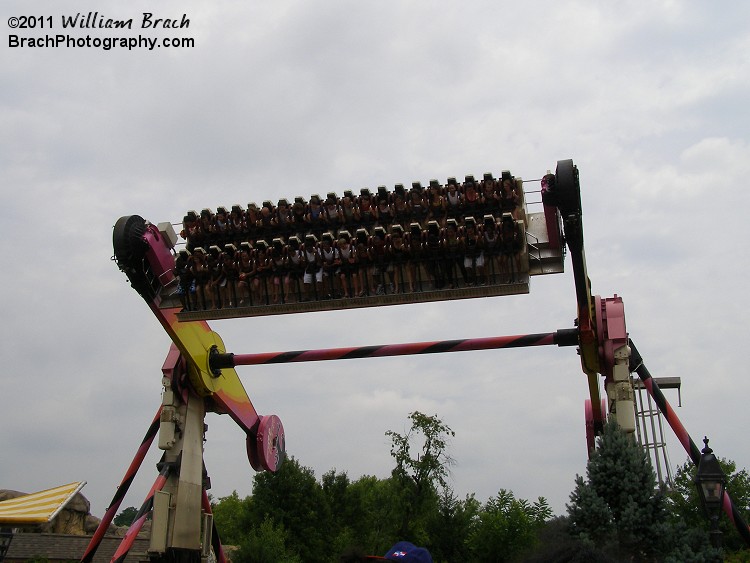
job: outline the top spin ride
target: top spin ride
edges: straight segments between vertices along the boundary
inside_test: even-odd
[[[206,491],[211,486],[202,460],[206,413],[228,414],[245,432],[248,459],[255,471],[277,471],[285,456],[285,437],[282,423],[276,415],[258,415],[236,372],[235,366],[385,356],[548,345],[577,346],[590,392],[586,404],[586,438],[590,450],[609,413],[626,432],[635,431],[635,405],[631,373],[638,374],[695,465],[701,453],[647,370],[626,329],[622,298],[592,296],[586,266],[578,169],[571,160],[558,161],[555,173],[548,173],[541,179],[542,212],[529,214],[524,200],[521,215],[511,221],[522,242],[509,279],[451,289],[427,284],[420,292],[376,294],[362,299],[314,300],[271,304],[268,298],[252,307],[223,307],[210,310],[195,310],[176,298],[178,281],[174,247],[177,239],[169,222],[155,225],[136,215],[121,217],[113,232],[114,259],[135,290],[144,299],[173,341],[162,369],[162,402],[100,525],[80,561],[90,563],[150,445],[159,433],[158,447],[164,452],[158,467],[159,474],[113,560],[121,563],[149,513],[153,513],[149,555],[153,561],[207,561],[212,549],[218,561],[225,561]],[[566,249],[570,252],[575,284],[577,315],[575,326],[547,333],[459,340],[261,354],[234,354],[227,351],[220,336],[209,327],[206,319],[383,305],[528,292],[528,277],[561,271]],[[750,530],[727,494],[723,508],[749,546]],[[426,261],[413,271],[429,274],[440,270],[435,262]],[[599,378],[604,377],[605,398],[600,396]],[[518,191],[523,195],[523,181],[513,178]],[[431,225],[425,225],[426,234],[414,233],[427,241]]]

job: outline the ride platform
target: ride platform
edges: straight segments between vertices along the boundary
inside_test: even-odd
[[[381,295],[371,288],[361,297],[342,297],[324,287],[320,295],[310,295],[305,298],[299,284],[295,287],[293,295],[274,303],[267,286],[253,302],[242,302],[240,295],[232,301],[232,306],[215,307],[211,306],[201,307],[196,298],[196,306],[191,310],[184,309],[176,315],[180,321],[210,320],[349,309],[433,302],[439,301],[525,294],[530,293],[530,280],[532,276],[560,273],[564,271],[565,246],[551,244],[544,212],[528,213],[521,223],[526,243],[520,255],[521,271],[509,274],[501,272],[497,258],[487,260],[487,274],[484,281],[474,285],[467,285],[456,272],[454,277],[455,287],[448,284],[441,288],[436,288],[429,278],[427,263],[419,265],[415,292],[403,287],[396,291],[386,285]],[[172,291],[161,300],[160,308],[183,308],[182,301],[173,286]]]

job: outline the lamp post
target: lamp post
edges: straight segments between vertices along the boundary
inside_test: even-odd
[[[696,472],[695,481],[702,507],[711,524],[710,540],[713,547],[720,548],[722,541],[722,534],[718,526],[719,519],[722,508],[725,491],[726,478],[717,459],[712,450],[708,445],[708,438],[704,437],[704,445]]]

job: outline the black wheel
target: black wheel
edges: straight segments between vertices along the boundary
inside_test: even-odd
[[[554,189],[558,207],[563,217],[573,214],[581,215],[580,183],[579,182],[578,170],[571,159],[558,161],[555,176],[555,184]]]
[[[157,292],[152,284],[153,276],[149,274],[149,267],[145,260],[145,256],[148,249],[148,243],[143,239],[147,230],[146,222],[141,216],[133,215],[122,217],[116,222],[113,232],[113,244],[116,262],[120,270],[125,273],[134,289],[147,300],[152,299]]]
[[[137,215],[123,216],[116,222],[113,232],[113,244],[116,261],[121,268],[126,267],[133,267],[141,261],[148,247],[143,238],[146,231],[146,221],[141,217]]]

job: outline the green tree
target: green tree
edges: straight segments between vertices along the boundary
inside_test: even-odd
[[[124,509],[113,519],[113,523],[117,526],[130,526],[135,518],[138,511],[137,508],[131,506]]]
[[[275,525],[271,517],[266,517],[258,527],[252,529],[239,546],[237,552],[232,555],[232,561],[236,563],[302,563],[302,559],[288,546],[288,536],[282,525]]]
[[[322,487],[317,481],[311,468],[302,466],[294,457],[288,457],[276,473],[262,472],[255,475],[250,515],[250,524],[256,529],[267,519],[271,519],[274,526],[282,526],[285,532],[288,548],[307,563],[330,560],[328,549],[333,531],[331,524],[331,515]]]
[[[248,496],[244,499],[240,499],[236,491],[234,491],[229,495],[221,498],[212,504],[213,517],[222,542],[229,545],[239,545],[247,535],[250,529],[251,508],[252,498]]]
[[[525,563],[547,563],[551,561],[575,563],[614,563],[615,559],[608,556],[591,544],[573,537],[569,532],[570,525],[568,516],[557,516],[550,519],[538,530],[536,544],[532,551],[519,560]]]
[[[350,484],[347,490],[346,501],[351,519],[349,527],[352,533],[348,547],[357,549],[365,553],[382,553],[399,539],[398,530],[401,511],[401,485],[392,478],[384,479],[379,479],[373,476],[363,476]]]
[[[685,525],[675,526],[669,523],[665,497],[656,487],[656,478],[646,451],[614,422],[609,422],[605,426],[587,465],[587,480],[577,475],[575,489],[570,497],[571,501],[567,506],[572,535],[586,544],[595,546],[615,558],[636,561],[714,561],[719,555],[708,546],[706,537],[701,538]]]
[[[577,475],[575,489],[571,497],[571,504],[567,506],[574,534],[591,540],[598,545],[608,543],[610,548],[643,561],[662,553],[663,522],[667,515],[663,496],[656,491],[656,479],[646,452],[614,422],[608,422],[587,465],[587,482]]]
[[[455,461],[447,454],[448,438],[456,436],[454,432],[435,415],[431,416],[415,411],[408,416],[412,423],[410,429],[404,436],[390,430],[385,433],[392,439],[391,455],[395,460],[397,465],[393,473],[409,480],[413,483],[416,490],[424,490],[433,488],[437,485],[446,486],[450,467]],[[419,454],[414,455],[411,448],[413,440],[417,439],[421,435],[421,446]]]
[[[353,515],[348,501],[347,494],[351,482],[346,472],[337,473],[335,469],[331,469],[322,475],[321,484],[324,495],[332,516],[332,523],[335,528],[342,528],[351,524]]]
[[[667,494],[668,507],[674,521],[682,522],[691,527],[701,528],[707,534],[709,530],[709,524],[701,508],[696,486],[694,481],[697,468],[690,460],[686,460],[682,465],[678,467],[674,477],[672,486]],[[736,462],[722,458],[718,460],[721,467],[727,478],[726,490],[730,495],[734,504],[746,522],[750,521],[750,475],[746,469],[737,470]],[[731,551],[746,549],[746,545],[729,519],[722,516],[719,521],[724,548]]]
[[[427,522],[427,531],[430,541],[426,544],[435,561],[460,561],[466,558],[467,551],[466,547],[469,540],[469,535],[478,517],[481,507],[480,502],[475,499],[474,495],[467,495],[464,500],[459,499],[450,487],[444,487],[438,496],[436,508],[430,512]]]
[[[532,504],[524,499],[516,499],[512,492],[501,489],[496,497],[490,498],[479,512],[477,521],[469,537],[470,550],[476,561],[483,562],[503,562],[515,560],[518,556],[532,549],[536,544],[539,531],[547,520],[552,516],[552,512],[545,499],[541,497]]]
[[[331,515],[332,539],[332,550],[336,553],[340,553],[357,548],[363,543],[357,531],[362,525],[363,515],[359,506],[353,501],[351,493],[351,482],[346,472],[338,473],[334,468],[324,473],[321,479],[321,484],[328,510]]]
[[[424,517],[430,506],[436,506],[438,486],[446,488],[449,469],[453,462],[447,451],[449,437],[455,437],[454,432],[435,415],[431,416],[415,411],[410,414],[411,428],[406,434],[402,435],[393,431],[387,431],[385,435],[391,438],[391,455],[397,463],[392,473],[393,478],[401,485],[400,506],[402,515],[398,534],[403,538],[410,538],[416,541],[424,534]],[[413,442],[421,443],[417,446],[418,454],[412,451]]]

